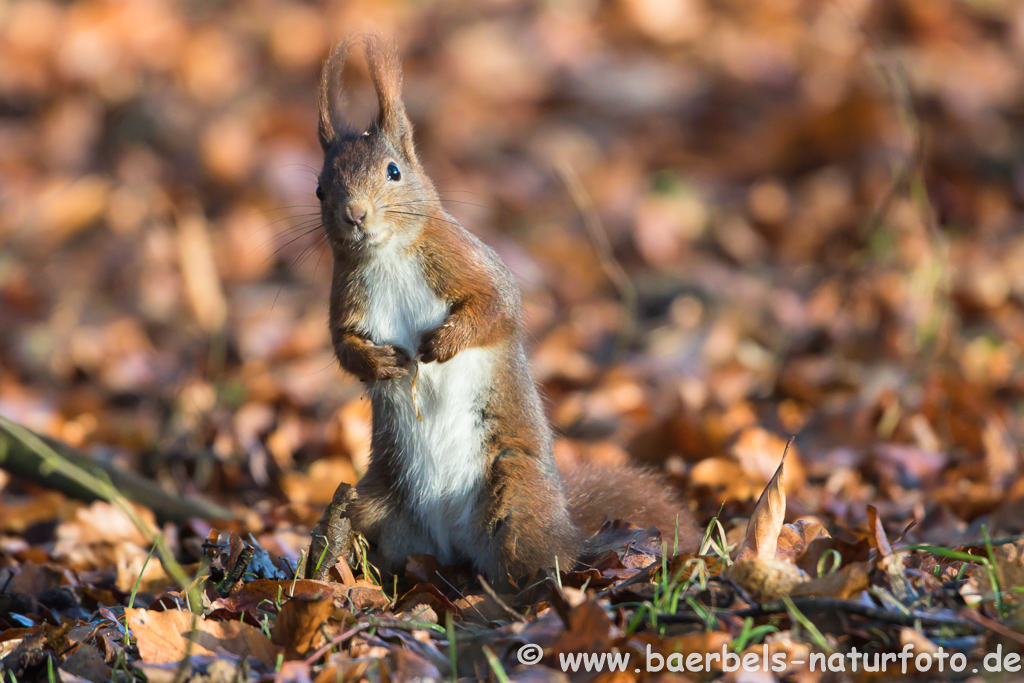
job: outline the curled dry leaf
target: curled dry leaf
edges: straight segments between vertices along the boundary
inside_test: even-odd
[[[815,540],[831,538],[829,534],[821,524],[812,520],[800,519],[793,523],[784,525],[779,535],[776,551],[776,557],[795,563],[805,552],[810,544]]]
[[[349,564],[346,558],[342,556],[337,559],[334,567],[329,571],[328,576],[329,580],[336,583],[340,583],[347,586],[355,585],[356,580]]]
[[[904,565],[902,556],[898,553],[894,553],[886,534],[881,520],[875,507],[869,504],[867,507],[869,540],[877,552],[875,562],[876,566],[887,574],[892,591],[898,599],[905,600],[914,594],[914,590],[904,572]]]
[[[881,566],[883,559],[889,557],[893,552],[877,510],[873,505],[867,505],[868,521],[868,529],[870,542],[877,552],[878,562]]]
[[[775,557],[778,550],[786,557],[791,557],[792,548],[789,543],[779,546],[779,537],[783,529],[783,522],[786,510],[786,496],[784,488],[784,470],[787,447],[777,470],[762,493],[748,524],[745,537],[737,552],[736,562],[724,573],[759,601],[771,600],[789,594],[793,587],[805,580],[806,574],[788,561]],[[791,535],[794,541],[800,538],[799,533],[795,532]]]
[[[784,471],[786,452],[783,452],[783,457],[774,475],[761,494],[747,527],[746,535],[737,552],[736,561],[755,558],[768,560],[775,557],[779,535],[782,529],[786,508],[786,496],[784,488]]]

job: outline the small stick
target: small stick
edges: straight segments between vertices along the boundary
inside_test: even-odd
[[[523,622],[527,621],[524,616],[509,606],[497,593],[489,584],[482,575],[478,575],[478,580],[486,594],[511,618],[516,621]]]
[[[940,626],[959,627],[977,632],[983,630],[983,626],[964,618],[936,616],[914,611],[906,614],[891,611],[850,600],[809,596],[791,599],[797,608],[803,610],[818,610],[854,614],[887,623],[908,626]],[[716,614],[729,614],[741,617],[749,617],[764,616],[787,611],[784,600],[777,600],[742,609],[726,610],[718,610]],[[694,616],[686,613],[658,615],[658,623],[687,623],[693,620]]]
[[[418,378],[420,363],[416,360],[413,361],[415,367],[411,389],[412,400],[415,413],[418,421],[423,422],[423,417],[419,408],[418,401]]]

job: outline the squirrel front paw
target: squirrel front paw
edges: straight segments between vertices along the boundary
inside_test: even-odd
[[[451,359],[468,345],[462,329],[449,317],[445,322],[423,334],[421,340],[418,351],[421,361],[425,363],[436,362],[443,363]]]
[[[366,343],[361,348],[357,359],[348,369],[363,382],[395,379],[407,375],[409,371],[408,367],[411,361],[409,356],[402,348],[389,344],[379,345],[371,343]]]

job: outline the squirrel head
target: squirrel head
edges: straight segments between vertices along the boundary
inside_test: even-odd
[[[372,248],[384,244],[409,243],[418,235],[426,221],[431,220],[440,209],[437,193],[416,157],[411,127],[401,95],[402,73],[397,47],[376,36],[367,36],[362,40],[373,85],[377,95],[379,112],[370,128],[360,130],[347,123],[341,113],[344,103],[341,86],[341,72],[353,41],[341,42],[324,64],[319,91],[319,140],[324,153],[324,163],[318,179],[317,196],[321,204],[323,224],[329,240],[336,251]]]

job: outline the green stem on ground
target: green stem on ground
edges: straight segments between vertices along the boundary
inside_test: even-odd
[[[113,505],[123,512],[132,523],[155,548],[166,571],[187,595],[190,608],[195,614],[201,612],[203,603],[198,589],[173,555],[164,538],[142,518],[110,481],[98,477],[61,455],[41,438],[25,428],[0,415],[0,436],[10,437],[0,441],[0,463],[8,464],[11,444],[18,444],[38,457],[37,461],[44,475],[59,473],[68,480],[92,495]]]

